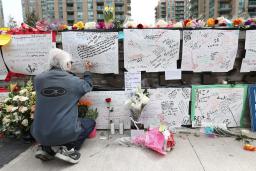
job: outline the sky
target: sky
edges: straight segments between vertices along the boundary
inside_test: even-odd
[[[4,17],[5,24],[7,24],[9,20],[9,16],[10,16],[14,17],[15,21],[19,24],[23,21],[22,12],[21,0],[2,0],[3,9]]]
[[[131,19],[132,19],[137,22],[140,22],[146,24],[153,24],[155,21],[155,10],[154,10],[158,0],[131,0]],[[5,23],[8,23],[9,19],[9,16],[12,16],[17,22],[19,25],[22,21],[23,23],[22,13],[21,0],[2,0],[3,6],[4,17]]]

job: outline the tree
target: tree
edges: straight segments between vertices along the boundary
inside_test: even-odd
[[[7,24],[7,25],[9,28],[13,28],[17,27],[17,23],[14,19],[14,17],[10,16],[9,15],[9,20]]]
[[[30,26],[33,27],[37,26],[36,25],[36,23],[39,19],[40,18],[36,15],[35,11],[30,12],[26,13],[25,18],[25,23]]]

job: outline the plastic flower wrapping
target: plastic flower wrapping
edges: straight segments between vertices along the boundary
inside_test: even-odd
[[[108,23],[108,22],[112,22],[114,19],[114,7],[112,6],[105,6],[104,11],[103,9],[104,21]]]
[[[34,116],[35,109],[36,95],[35,91],[33,91],[33,85],[31,80],[29,80],[24,87],[23,86],[20,90],[17,88],[17,84],[12,84],[9,88],[10,92],[8,96],[1,105],[0,112],[0,132],[3,132],[5,136],[10,137],[19,137],[29,132]]]
[[[142,90],[141,88],[137,88],[135,92],[131,97],[126,103],[128,106],[131,112],[131,118],[132,116],[133,120],[138,121],[139,118],[143,109],[149,101],[149,92],[148,94],[147,90]]]

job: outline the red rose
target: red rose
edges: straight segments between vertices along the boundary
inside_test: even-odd
[[[139,29],[143,29],[145,27],[141,24],[138,24],[137,27]]]
[[[104,100],[108,103],[109,103],[113,100],[111,98],[107,98]]]

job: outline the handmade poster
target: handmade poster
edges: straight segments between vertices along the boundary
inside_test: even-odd
[[[241,123],[240,122],[242,118],[245,105],[245,102],[247,94],[247,85],[238,84],[240,85],[204,85],[192,86],[192,93],[191,118],[193,127],[199,127],[207,125],[221,125],[225,124],[228,127],[240,127]]]
[[[48,69],[48,63],[49,52],[52,47],[52,36],[49,32],[49,34],[22,34],[12,35],[12,39],[11,42],[6,45],[2,47],[3,56],[7,66],[11,72],[19,73],[29,75],[36,75]]]
[[[177,69],[177,61],[179,57],[180,37],[180,30],[152,29],[125,29],[124,32],[124,65],[126,69],[130,72],[137,71],[156,72],[163,71],[170,69]]]
[[[1,52],[0,55],[0,80],[5,80],[5,79],[7,75],[8,71],[4,63],[3,58]]]
[[[183,30],[183,44],[182,63],[181,68],[183,71],[206,72],[227,72],[233,69],[234,64],[237,52],[238,46],[239,30],[216,30],[210,29],[212,30]]]
[[[181,125],[187,125],[191,124],[189,114],[189,104],[191,92],[191,88],[160,88],[156,89],[149,89],[150,96],[150,100],[149,102],[145,107],[139,120],[143,123],[145,127],[154,126],[159,126],[161,122],[171,127],[181,127]]]
[[[118,74],[119,70],[118,59],[118,32],[77,32],[71,31],[69,32],[62,32],[62,40],[63,50],[67,51],[72,55],[74,64],[73,65],[73,72],[78,73],[84,73],[84,63],[89,60],[93,65],[91,72],[98,73],[113,73]]]
[[[255,132],[256,130],[256,85],[251,85],[248,87],[249,101],[250,112],[251,124],[251,130]]]
[[[256,57],[255,55],[255,59],[246,58],[245,57],[242,61],[240,72],[245,72],[256,71]]]
[[[114,123],[116,129],[120,128],[119,127],[119,122],[123,122],[124,124],[124,129],[130,129],[130,122],[131,122],[129,117],[130,115],[129,109],[126,107],[125,103],[128,99],[125,93],[125,91],[92,91],[83,96],[82,99],[86,99],[91,101],[93,105],[92,104],[92,108],[97,108],[97,109],[99,113],[98,117],[96,121],[96,128],[99,129],[109,129],[108,123],[109,115],[111,119]],[[107,98],[111,98],[110,106],[113,107],[113,112],[110,112],[110,116],[109,111],[108,104],[105,100]]]
[[[240,72],[245,72],[256,71],[256,30],[247,30],[246,33],[245,46],[246,54],[245,52],[245,57],[242,62],[241,67],[241,68]]]
[[[126,72],[124,73],[125,75],[124,74],[125,80],[125,91],[133,91],[140,87],[141,87],[141,72]]]
[[[181,69],[175,69],[171,70],[165,71],[165,80],[180,80],[182,76]]]

